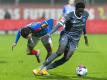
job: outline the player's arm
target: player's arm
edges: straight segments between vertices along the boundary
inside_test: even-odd
[[[19,30],[16,35],[16,37],[15,41],[12,45],[12,51],[14,49],[17,44],[19,39],[21,35],[20,30]]]
[[[59,27],[64,26],[64,25],[68,20],[69,22],[70,16],[70,14],[69,14],[65,16],[61,18],[61,19],[55,27],[49,34],[50,35],[57,31]]]
[[[63,24],[60,20],[57,25],[54,27],[52,31],[47,34],[50,35],[56,32],[61,25],[62,27],[62,23]]]
[[[69,14],[65,16],[61,18],[61,19],[57,24],[47,35],[43,36],[44,37],[48,37],[57,31],[59,27],[64,26],[65,23],[70,19]]]
[[[83,30],[84,37],[85,43],[88,47],[88,39],[86,29],[86,25]]]
[[[68,14],[61,18],[61,19],[52,31],[49,33],[50,35],[57,31],[59,27],[63,26],[64,28],[64,24],[68,22],[70,22],[68,21],[72,18],[69,17],[72,17],[71,13]]]
[[[86,46],[87,45],[88,47],[89,42],[88,44],[88,39],[86,29],[86,24],[83,29],[84,38]],[[86,10],[85,12],[86,12],[85,16],[86,14],[86,19],[88,19],[89,14]]]
[[[58,30],[58,29],[62,24],[63,23],[59,22],[58,23],[49,33],[42,37],[43,38],[51,36],[52,34]]]

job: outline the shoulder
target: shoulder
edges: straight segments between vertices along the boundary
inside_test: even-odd
[[[44,21],[46,24],[53,23],[54,19],[48,19]]]
[[[74,11],[71,12],[66,15],[68,17],[72,17],[74,15]]]

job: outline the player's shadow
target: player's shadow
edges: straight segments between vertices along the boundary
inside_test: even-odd
[[[7,61],[6,60],[7,57],[0,57],[0,64],[4,64],[9,62]]]
[[[69,76],[65,75],[66,76],[62,75],[56,74],[52,74],[48,76],[39,76],[38,79],[42,79],[51,80],[85,80],[83,79],[88,80],[107,80],[107,78],[106,78],[102,77],[104,78],[91,77],[88,76],[84,77],[72,76],[73,75]]]
[[[3,60],[1,62],[0,60],[0,64],[4,64],[9,62]]]
[[[41,76],[37,78],[42,79],[53,80],[71,80],[73,79],[69,76],[67,76],[56,74],[52,74],[47,76]]]

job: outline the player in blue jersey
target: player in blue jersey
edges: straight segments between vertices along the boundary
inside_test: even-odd
[[[57,31],[60,26],[65,24],[65,27],[63,31],[61,31],[60,37],[58,51],[57,49],[56,53],[53,54],[49,57],[47,59],[43,64],[44,65],[40,66],[40,69],[35,69],[34,68],[33,73],[37,75],[39,74],[46,75],[48,74],[48,71],[47,70],[56,68],[57,67],[63,64],[69,60],[77,48],[76,48],[80,39],[80,38],[83,32],[85,39],[85,43],[88,44],[88,40],[86,30],[86,22],[89,15],[87,11],[83,10],[85,9],[85,3],[82,1],[80,1],[76,3],[75,6],[75,11],[71,12],[62,18],[56,26],[51,32],[44,36],[44,37],[48,37],[56,31]],[[64,56],[61,59],[54,61],[57,57],[61,56],[64,52]],[[66,49],[66,54],[65,52]]]
[[[66,5],[64,5],[63,10],[63,16],[64,16],[71,12],[75,10],[75,5],[74,7],[75,0],[68,0],[68,4]]]
[[[38,42],[40,40],[41,40],[43,44],[46,49],[48,54],[47,53],[46,59],[50,56],[52,52],[51,45],[51,38],[50,37],[48,38],[42,38],[42,36],[46,35],[48,33],[52,30],[53,24],[53,19],[50,19],[46,20],[42,22],[36,22],[29,24],[28,25],[24,27],[19,30],[18,31],[16,37],[16,39],[12,46],[12,49],[16,46],[20,37],[21,36],[26,39],[28,40],[27,45],[27,51],[28,55],[35,55],[37,57],[37,61],[40,62],[39,51],[38,50],[34,50],[34,48]]]

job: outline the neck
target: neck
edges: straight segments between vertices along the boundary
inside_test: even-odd
[[[75,13],[77,17],[81,17],[81,15],[77,13],[79,12],[75,11]]]

